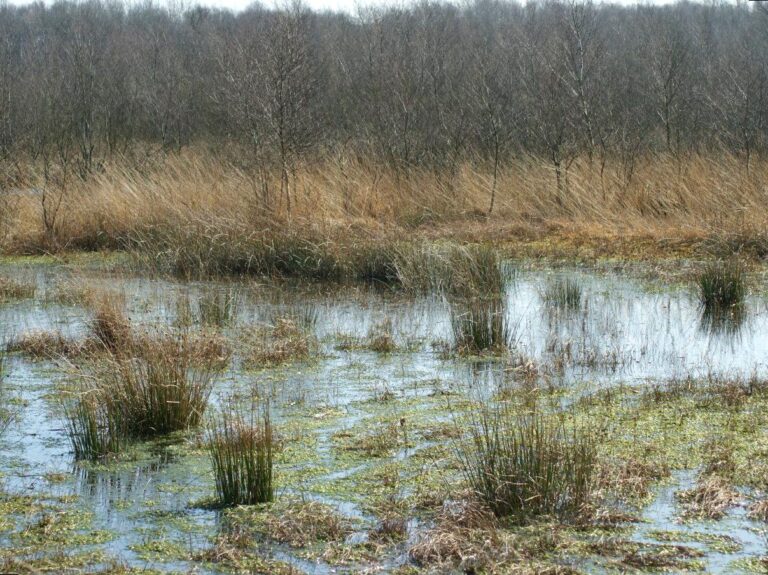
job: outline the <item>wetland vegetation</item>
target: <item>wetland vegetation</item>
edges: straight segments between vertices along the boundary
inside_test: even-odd
[[[622,6],[585,0],[434,2],[359,8],[355,14],[311,11],[299,1],[237,11],[140,3],[56,0],[24,6],[0,2],[0,573],[329,575],[333,573],[561,575],[678,572],[725,574],[768,573],[768,57],[768,9],[756,2]]]
[[[753,262],[719,271],[713,263],[680,262],[667,268],[627,263],[577,267],[510,259],[488,247],[425,243],[410,250],[414,261],[391,268],[407,279],[395,290],[364,282],[291,285],[276,280],[191,281],[147,276],[81,255],[68,264],[41,260],[6,260],[0,269],[8,281],[36,287],[0,306],[3,329],[2,380],[3,414],[1,519],[2,569],[22,574],[61,569],[86,573],[607,573],[677,571],[724,573],[763,573],[767,563],[768,458],[764,449],[768,409],[768,308],[763,270]],[[710,330],[703,286],[714,282],[714,293],[739,293],[740,315],[726,314],[730,329]],[[62,298],[65,285],[81,296]]]

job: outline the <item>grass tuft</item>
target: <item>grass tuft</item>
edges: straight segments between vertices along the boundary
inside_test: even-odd
[[[109,355],[96,365],[84,389],[79,392],[74,402],[64,402],[64,412],[70,441],[78,459],[98,459],[110,454],[116,454],[131,440],[149,438],[198,426],[206,410],[215,374],[222,366],[221,358],[214,353],[200,353],[200,341],[186,334],[152,337],[145,335],[136,338],[130,347],[122,348],[120,354]]]
[[[248,421],[238,414],[222,410],[218,416],[213,418],[208,428],[207,439],[207,447],[214,471],[217,501],[222,506],[250,505],[270,502],[274,499],[273,461],[274,437],[268,408],[264,408],[261,418],[252,413]]]
[[[22,283],[8,278],[4,278],[0,277],[0,303],[3,303],[15,300],[26,299],[34,297],[36,290],[36,286],[33,284]]]
[[[198,303],[200,322],[204,325],[221,328],[234,324],[237,315],[239,300],[239,296],[236,290],[214,290],[205,291],[201,296]]]
[[[544,291],[543,296],[544,302],[548,305],[559,310],[575,310],[579,309],[582,299],[582,287],[576,280],[569,278],[562,278],[558,277],[548,283]]]
[[[105,294],[97,303],[93,318],[90,323],[90,328],[94,338],[106,349],[114,353],[124,353],[131,345],[132,341],[131,324],[124,312],[122,302],[116,298]]]
[[[736,259],[729,259],[711,263],[701,272],[697,280],[700,300],[705,316],[720,317],[731,314],[735,310],[743,306],[746,296],[746,271],[740,261]]]
[[[476,299],[462,304],[454,304],[451,308],[451,325],[453,334],[455,350],[460,354],[471,355],[486,353],[497,353],[503,351],[512,339],[505,313],[504,305],[500,299]]]
[[[561,520],[579,519],[587,509],[590,502],[596,465],[596,437],[584,429],[568,428],[560,419],[535,413],[523,416],[513,415],[507,406],[485,409],[471,427],[470,441],[457,443],[457,454],[464,476],[476,496],[498,517],[508,517],[520,523],[539,516],[554,516]]]

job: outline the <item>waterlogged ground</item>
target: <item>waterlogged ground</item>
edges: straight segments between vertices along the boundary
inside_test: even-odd
[[[763,276],[755,274],[743,319],[717,324],[703,318],[685,270],[663,274],[650,269],[543,269],[517,265],[505,297],[512,352],[502,357],[464,358],[452,353],[451,304],[442,297],[411,297],[369,288],[337,287],[308,288],[250,283],[181,283],[81,270],[61,264],[3,263],[0,276],[37,287],[33,296],[6,298],[0,305],[0,338],[3,346],[30,332],[55,331],[76,340],[87,332],[93,293],[111,292],[122,296],[134,327],[192,325],[192,329],[220,331],[234,355],[218,379],[211,402],[247,405],[255,396],[270,403],[280,445],[277,467],[278,498],[273,506],[212,510],[213,481],[200,430],[138,445],[115,462],[75,464],[60,411],[61,391],[79,376],[77,363],[63,358],[40,360],[14,352],[6,356],[1,397],[12,419],[0,441],[0,561],[13,572],[304,573],[534,572],[549,573],[679,572],[742,573],[766,572],[766,507],[760,505],[768,489],[768,392],[761,382],[768,378],[768,299]],[[468,522],[460,510],[464,487],[454,453],[466,421],[480,404],[505,400],[517,409],[560,409],[601,434],[599,487],[592,521],[567,527],[547,520],[522,527]],[[312,342],[310,358],[267,368],[248,365],[248,334],[286,316],[303,328]],[[232,320],[223,327],[201,325],[198,302],[215,290],[236,300]],[[583,289],[579,305],[559,309],[546,302],[543,294],[557,278],[571,278]]]

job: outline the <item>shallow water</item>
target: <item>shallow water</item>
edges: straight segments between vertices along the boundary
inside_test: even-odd
[[[333,444],[333,434],[366,425],[387,412],[386,402],[376,402],[385,394],[401,401],[459,393],[490,398],[510,376],[493,360],[462,360],[445,356],[436,350],[451,343],[450,303],[440,297],[404,297],[372,289],[328,288],[321,290],[285,286],[199,282],[186,284],[141,278],[83,274],[53,267],[3,268],[3,273],[37,283],[37,298],[0,305],[0,338],[3,342],[28,331],[57,330],[71,337],[86,332],[90,314],[81,306],[48,302],[45,293],[61,282],[84,283],[94,289],[116,290],[124,295],[131,320],[138,325],[168,324],[178,320],[179,298],[188,298],[193,308],[201,295],[212,289],[236,294],[236,320],[223,332],[235,341],[245,326],[268,323],[281,314],[308,319],[321,347],[319,361],[248,373],[235,366],[218,380],[213,402],[250,389],[269,390],[278,423],[301,425],[305,420],[314,442],[306,480],[292,480],[281,487],[281,496],[297,495],[331,504],[342,514],[362,523],[358,535],[375,520],[362,503],[365,494],[333,487],[365,474],[371,462],[338,460]],[[763,297],[750,296],[743,324],[713,328],[703,320],[696,296],[685,287],[668,286],[624,273],[572,270],[526,270],[516,273],[506,292],[506,321],[514,328],[511,346],[524,362],[537,366],[539,377],[548,387],[581,389],[585,383],[598,387],[622,384],[634,386],[686,377],[768,377],[768,311]],[[5,493],[61,502],[66,508],[94,514],[86,530],[102,533],[106,541],[92,545],[129,565],[171,571],[219,572],[215,566],[194,564],[151,544],[162,539],[190,552],[208,547],[219,528],[219,514],[190,504],[213,494],[206,458],[190,438],[143,453],[134,460],[103,468],[75,464],[52,393],[67,371],[52,362],[33,362],[12,354],[6,361],[4,393],[11,398],[17,418],[0,441],[0,465]],[[644,523],[632,531],[634,541],[654,541],[653,531],[675,529],[684,543],[690,533],[726,534],[740,541],[740,551],[720,554],[702,543],[691,543],[706,550],[706,572],[733,572],[735,560],[763,556],[767,550],[760,526],[736,511],[720,522],[676,524],[675,490],[691,485],[692,474],[676,476],[643,512]],[[543,300],[547,284],[562,275],[575,280],[584,288],[578,309],[554,309]],[[359,349],[339,350],[340,342],[364,338],[388,321],[400,351],[385,355]],[[346,569],[308,558],[283,545],[270,545],[263,551],[308,573],[328,573]],[[436,443],[419,438],[416,444],[396,451],[389,459],[403,460]],[[408,560],[403,546],[394,548],[381,561],[385,571]],[[19,544],[13,528],[0,535],[0,544],[9,548]],[[302,478],[302,465],[292,465],[289,477]],[[449,409],[438,410],[429,417],[450,419]],[[411,538],[423,525],[412,519],[409,530]],[[186,441],[194,454],[186,456]]]

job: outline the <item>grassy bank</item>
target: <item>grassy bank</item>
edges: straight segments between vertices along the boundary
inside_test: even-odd
[[[281,183],[267,172],[255,177],[232,162],[193,149],[138,164],[134,161],[114,161],[86,180],[71,178],[63,188],[32,179],[3,197],[0,246],[6,254],[32,254],[67,251],[129,250],[148,266],[181,275],[267,274],[327,279],[351,274],[385,279],[393,271],[380,246],[420,238],[493,243],[525,255],[654,257],[675,255],[739,253],[762,259],[768,255],[765,182],[768,178],[768,162],[753,161],[748,172],[742,160],[732,156],[648,157],[638,163],[631,177],[610,162],[603,168],[584,159],[575,161],[559,186],[549,163],[526,157],[506,163],[493,182],[493,173],[481,165],[463,164],[450,173],[420,170],[393,170],[370,160],[345,158],[300,167],[290,181],[291,207],[276,193]],[[489,213],[491,195],[495,195],[493,212]]]

